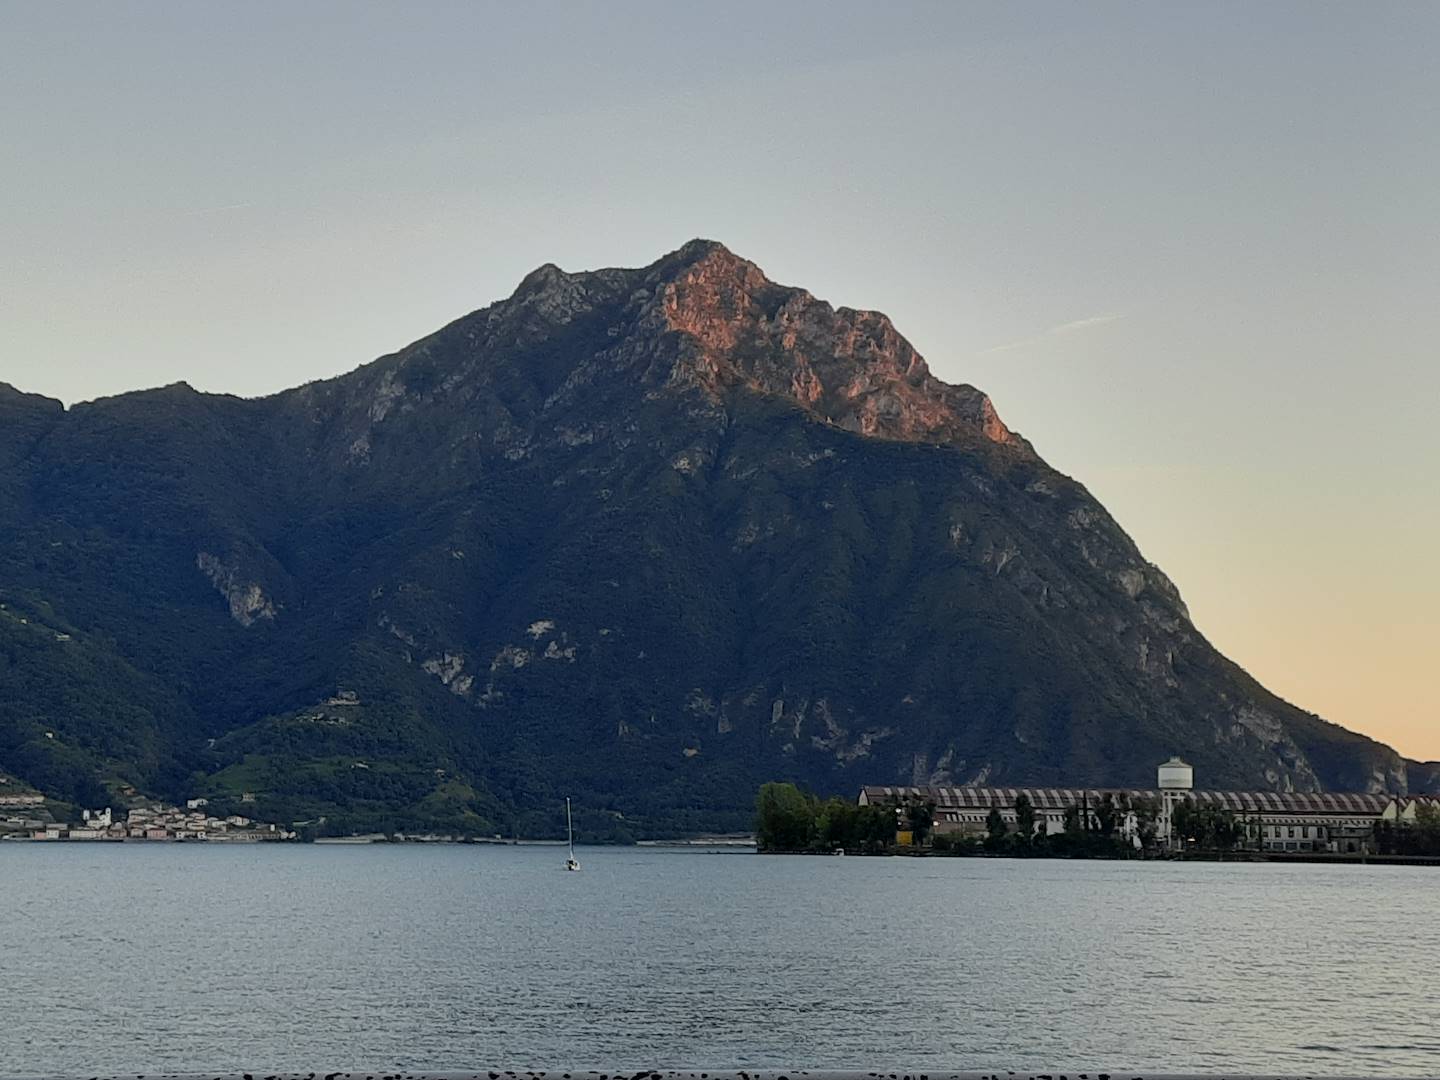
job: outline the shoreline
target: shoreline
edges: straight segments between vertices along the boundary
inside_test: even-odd
[[[1217,852],[1169,853],[1137,858],[1103,855],[1065,855],[1046,853],[1026,855],[1003,852],[975,852],[955,853],[913,849],[876,852],[838,852],[807,850],[756,850],[759,855],[789,856],[875,858],[996,859],[1025,861],[1137,863],[1234,863],[1359,864],[1425,866],[1440,867],[1440,856],[1385,854],[1306,852]]]
[[[384,845],[431,845],[564,848],[568,841],[561,839],[502,839],[445,835],[391,835],[377,834],[314,837],[310,839],[243,837],[91,837],[83,838],[12,835],[0,836],[0,846],[27,844],[50,846],[186,845],[191,846],[222,845],[300,845],[345,846]],[[707,849],[757,850],[754,838],[719,837],[686,839],[645,839],[628,843],[580,842],[575,846],[588,848]]]

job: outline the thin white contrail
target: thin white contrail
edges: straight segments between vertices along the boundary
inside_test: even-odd
[[[980,355],[1010,350],[1035,344],[1047,339],[1123,319],[1126,316],[1119,314],[1101,314],[1059,324],[1035,335],[980,350]]]
[[[180,216],[196,216],[212,214],[252,207],[253,204],[249,202],[240,202],[216,207],[202,208],[191,210],[181,212]]]

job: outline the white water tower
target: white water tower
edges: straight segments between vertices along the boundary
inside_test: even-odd
[[[1193,767],[1178,757],[1173,757],[1158,767],[1158,786],[1161,791],[1189,791],[1193,789]]]
[[[1188,797],[1193,788],[1193,767],[1177,756],[1158,766],[1158,785],[1161,795],[1160,819],[1157,824],[1160,838],[1173,846],[1175,840],[1172,828],[1173,808]]]

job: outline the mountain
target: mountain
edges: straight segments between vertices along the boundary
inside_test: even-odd
[[[975,387],[942,383],[884,315],[832,306],[765,275],[715,242],[695,241],[643,269],[534,270],[511,296],[349,374],[257,400],[199,393],[182,383],[65,408],[0,385],[0,767],[59,798],[94,803],[119,789],[171,798],[207,794],[223,805],[251,797],[257,817],[318,821],[329,831],[378,827],[494,832],[554,830],[562,795],[575,795],[582,835],[619,838],[747,827],[756,784],[781,777],[848,794],[864,783],[1150,784],[1155,762],[1183,753],[1204,785],[1306,790],[1434,788],[1438,771],[1282,702],[1215,650],[1194,627],[1176,590],[1080,484],[1050,468]]]

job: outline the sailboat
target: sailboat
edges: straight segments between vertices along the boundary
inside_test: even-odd
[[[580,871],[580,865],[575,855],[573,837],[573,827],[571,811],[571,800],[567,796],[566,801],[568,842],[569,846],[569,854],[565,866],[566,871]]]

